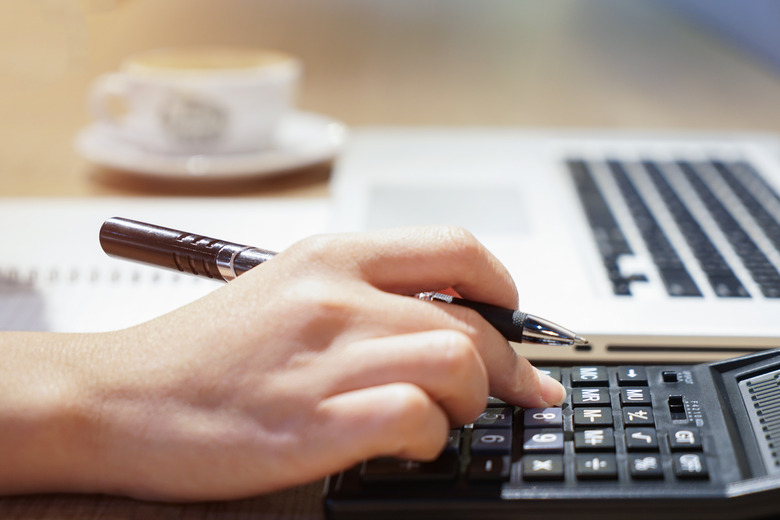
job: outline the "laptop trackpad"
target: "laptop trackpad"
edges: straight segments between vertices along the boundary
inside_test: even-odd
[[[517,234],[528,231],[528,219],[523,218],[521,198],[521,194],[515,186],[475,186],[423,188],[419,186],[401,186],[380,185],[372,187],[369,197],[367,226],[370,230],[391,227],[425,225],[457,225],[468,229],[476,235],[496,235]]]

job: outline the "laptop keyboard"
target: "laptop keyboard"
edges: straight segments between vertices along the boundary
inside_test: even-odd
[[[752,280],[756,292],[767,298],[780,298],[780,273],[769,256],[780,253],[780,198],[751,164],[745,161],[687,161],[661,162],[650,160],[629,162],[612,159],[597,162],[571,158],[567,163],[615,294],[627,296],[632,295],[632,284],[650,280],[646,273],[623,273],[620,257],[636,254],[616,211],[616,204],[621,204],[632,220],[668,294],[675,297],[704,297],[703,284],[708,284],[712,294],[724,298],[749,298],[754,296],[740,278],[739,271]],[[681,239],[676,246],[669,236],[670,226]],[[614,187],[607,197],[603,188],[606,181]],[[680,244],[688,250],[685,256],[679,249]],[[698,212],[691,208],[691,202],[699,207]],[[698,282],[693,271],[700,273]]]
[[[682,233],[714,290],[716,294],[722,297],[748,297],[749,295],[747,291],[731,269],[723,257],[672,187],[666,180],[659,167],[656,163],[649,161],[643,161],[643,166],[650,176],[652,181],[678,225]]]
[[[587,163],[581,160],[569,160],[568,165],[584,208],[589,223],[614,293],[618,295],[631,295],[630,283],[636,281],[648,281],[645,275],[624,276],[619,266],[620,257],[624,255],[633,255],[634,252],[599,189]]]
[[[643,238],[648,245],[653,245],[648,250],[653,261],[656,266],[669,294],[677,296],[701,296],[701,293],[685,267],[683,262],[671,244],[647,205],[642,195],[629,178],[624,166],[619,161],[609,160],[608,166],[622,194]]]

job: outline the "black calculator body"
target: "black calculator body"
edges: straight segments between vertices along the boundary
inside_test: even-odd
[[[327,480],[324,501],[328,520],[499,519],[592,520],[780,518],[780,349],[717,362],[694,365],[668,365],[584,366],[544,368],[568,389],[567,401],[559,408],[523,410],[492,399],[483,414],[472,424],[451,432],[448,446],[435,462],[419,462],[388,458],[372,459]]]

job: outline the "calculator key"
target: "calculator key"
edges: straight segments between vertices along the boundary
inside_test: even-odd
[[[461,429],[453,429],[449,431],[447,443],[444,448],[444,452],[449,452],[453,453],[457,455],[460,451],[460,445],[462,434]]]
[[[676,451],[702,451],[702,444],[698,428],[694,427],[677,427],[671,429],[669,432],[669,442],[671,450]]]
[[[574,432],[574,447],[577,452],[586,451],[615,451],[615,437],[613,428],[603,428],[599,429],[591,429],[579,430]]]
[[[535,455],[525,455],[522,459],[522,475],[525,480],[564,480],[564,475],[563,456],[551,454],[549,455]]]
[[[537,370],[546,375],[553,378],[559,382],[561,382],[561,371],[560,367],[537,367]]]
[[[512,425],[513,407],[506,406],[504,407],[488,407],[473,423],[474,428],[510,428]]]
[[[590,387],[595,386],[608,386],[608,375],[606,367],[602,366],[580,366],[571,368],[571,385],[574,387],[581,387],[586,386]]]
[[[492,396],[489,396],[487,402],[487,407],[506,406],[508,406],[506,402],[500,399],[496,398]]]
[[[673,467],[675,475],[680,478],[689,479],[708,479],[708,471],[702,453],[685,453],[683,454],[677,453],[673,455]]]
[[[366,482],[379,482],[403,480],[453,480],[457,476],[458,466],[458,458],[453,454],[444,454],[437,459],[429,462],[414,461],[390,457],[383,457],[369,460],[364,463],[360,475],[361,479]]]
[[[562,427],[563,423],[562,409],[558,407],[553,407],[549,408],[534,408],[524,410],[523,424],[525,428],[529,428]]]
[[[473,431],[471,443],[471,451],[473,455],[507,455],[511,454],[512,440],[512,431],[509,429],[478,429]]]
[[[584,408],[575,408],[573,418],[575,426],[613,426],[612,408],[602,407]]]
[[[503,481],[509,478],[511,467],[511,458],[508,454],[503,456],[475,456],[471,458],[468,469],[468,479],[476,481]]]
[[[615,455],[609,454],[594,454],[592,455],[576,455],[576,474],[579,479],[617,479],[617,465]]]
[[[556,429],[530,429],[524,431],[523,448],[523,453],[532,452],[563,452],[564,444],[564,431]]]
[[[658,439],[656,430],[651,427],[631,427],[625,429],[625,437],[627,450],[632,451],[658,451],[659,447]]]
[[[641,366],[620,366],[617,370],[617,381],[619,386],[648,386],[648,380],[645,368]]]
[[[624,407],[622,410],[623,423],[627,426],[636,425],[640,426],[647,425],[654,425],[654,415],[651,407],[644,407],[632,406],[630,407]]]
[[[571,397],[573,406],[608,406],[611,404],[609,392],[609,388],[573,388]]]
[[[651,454],[645,455],[629,455],[629,469],[631,477],[637,479],[659,479],[663,478],[663,469],[660,457],[659,455]]]
[[[622,406],[631,405],[647,405],[647,406],[651,405],[651,396],[647,387],[632,387],[630,388],[622,388],[620,391],[620,401]]]

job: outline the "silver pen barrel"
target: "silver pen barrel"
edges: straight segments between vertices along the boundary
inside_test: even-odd
[[[200,276],[221,280],[228,281],[273,257],[274,252],[250,246],[243,245],[114,216],[103,223],[99,235],[101,247],[109,255]]]

